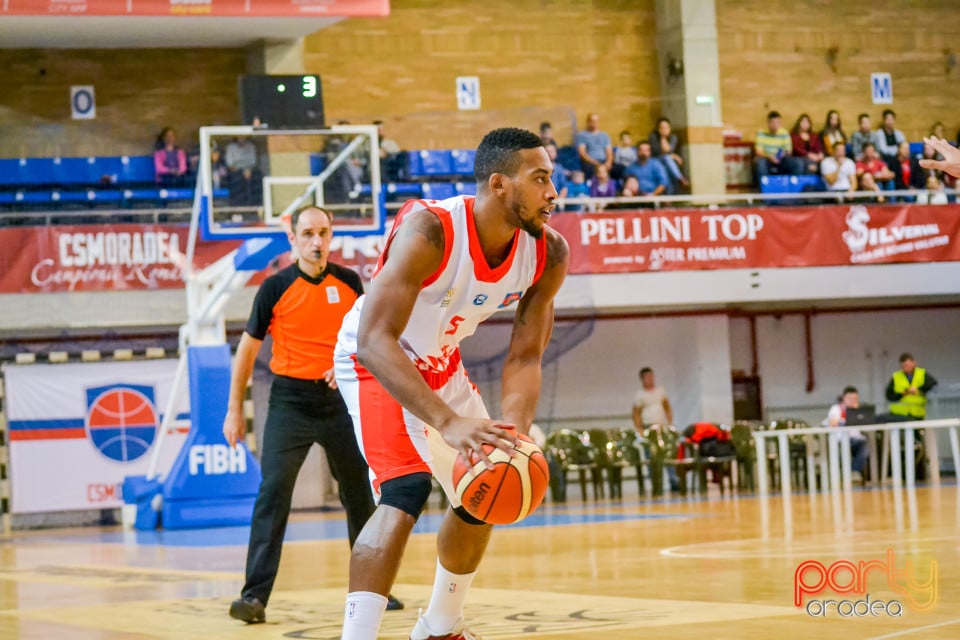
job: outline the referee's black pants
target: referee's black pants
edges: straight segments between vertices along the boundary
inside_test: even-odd
[[[311,446],[316,442],[324,447],[332,475],[338,482],[340,500],[346,510],[350,548],[375,508],[369,481],[368,467],[359,450],[356,440],[352,421],[340,393],[329,388],[324,380],[314,381],[276,376],[272,384],[261,455],[262,480],[253,513],[246,567],[246,582],[241,595],[256,597],[266,605],[270,597],[279,567],[282,545],[290,511],[295,481]]]

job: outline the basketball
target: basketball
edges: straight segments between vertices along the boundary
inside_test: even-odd
[[[540,448],[527,436],[520,434],[514,457],[491,445],[483,444],[483,450],[495,466],[491,469],[487,468],[482,460],[475,456],[469,465],[458,455],[453,470],[453,485],[463,507],[471,516],[490,524],[510,524],[520,521],[535,511],[544,499],[549,482],[549,473],[546,459]]]

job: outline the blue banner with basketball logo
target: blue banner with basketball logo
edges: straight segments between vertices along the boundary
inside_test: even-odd
[[[170,393],[177,364],[175,359],[123,362],[8,365],[4,367],[10,462],[11,512],[19,513],[112,508],[122,505],[120,486],[126,476],[145,474],[160,436],[160,426]],[[189,430],[189,400],[184,393],[176,418],[166,436],[158,461],[158,472],[163,476],[179,452]]]

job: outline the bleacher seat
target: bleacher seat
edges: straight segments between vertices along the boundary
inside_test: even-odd
[[[118,182],[123,185],[130,185],[152,183],[155,181],[155,174],[153,160],[152,156],[121,156],[121,169]]]
[[[774,175],[762,176],[760,183],[761,189],[761,193],[801,193],[807,191],[821,191],[825,190],[822,178],[817,175],[804,175],[794,176]]]
[[[411,173],[411,177],[427,177],[448,176],[453,174],[453,164],[450,151],[446,150],[422,150],[416,153],[419,157],[419,173],[415,174]]]
[[[442,200],[453,197],[456,195],[455,185],[451,183],[425,183],[423,186],[423,197],[435,200]]]
[[[19,159],[0,159],[0,188],[12,188],[24,185],[23,175],[26,164]]]
[[[450,152],[452,163],[453,174],[461,176],[472,176],[474,172],[475,150],[454,150]]]
[[[100,178],[97,174],[95,157],[59,157],[53,159],[53,183],[61,187],[70,188],[98,184]]]
[[[920,141],[918,142],[910,142],[910,152],[911,156],[923,153],[924,142]]]
[[[327,160],[325,155],[320,153],[312,153],[309,155],[310,173],[313,176],[319,175],[327,166]]]
[[[56,183],[54,158],[24,158],[19,160],[21,175],[21,185],[32,188],[39,188],[51,186]]]
[[[476,182],[459,182],[454,185],[456,193],[456,195],[476,195]]]
[[[560,147],[558,150],[558,155],[557,160],[566,170],[580,170],[581,166],[580,161],[579,154],[575,146],[570,145],[568,146]]]
[[[160,189],[127,189],[123,191],[123,200],[126,205],[136,207],[144,207],[155,206],[160,200]]]

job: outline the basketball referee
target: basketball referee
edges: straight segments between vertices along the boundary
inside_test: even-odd
[[[375,507],[369,482],[368,467],[359,450],[352,422],[333,376],[333,351],[343,317],[363,291],[358,273],[327,261],[332,237],[332,215],[325,210],[311,205],[293,213],[290,239],[299,260],[265,280],[256,296],[249,321],[238,346],[232,377],[228,410],[222,431],[232,447],[247,433],[242,405],[245,389],[252,373],[257,354],[268,331],[274,339],[270,366],[275,376],[271,389],[261,457],[262,479],[253,514],[246,565],[246,580],[240,598],[231,603],[230,616],[248,623],[265,622],[265,610],[276,578],[297,475],[313,443],[324,446],[332,475],[338,481],[340,502],[345,506],[351,547]],[[399,609],[404,605],[391,597],[390,608]]]

